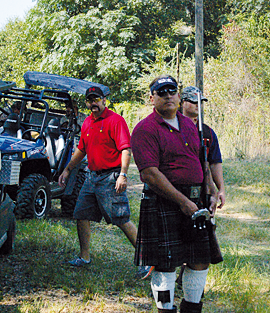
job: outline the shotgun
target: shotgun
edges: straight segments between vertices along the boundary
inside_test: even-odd
[[[209,164],[207,158],[207,147],[203,135],[202,109],[201,102],[201,92],[198,92],[198,127],[201,146],[201,160],[204,177],[202,187],[202,191],[201,196],[202,198],[203,210],[208,209],[212,214],[210,207],[211,190],[211,186],[213,186],[213,182],[209,167]],[[223,259],[217,239],[215,232],[216,228],[214,216],[206,221],[206,225],[208,232],[210,246],[211,260],[211,264],[216,264],[223,261]]]

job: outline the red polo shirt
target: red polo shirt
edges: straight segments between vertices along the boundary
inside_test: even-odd
[[[110,110],[106,107],[99,118],[95,119],[92,114],[86,118],[82,126],[80,140],[78,145],[78,149],[87,154],[88,162],[88,166],[90,170],[95,171],[117,167],[121,167],[121,162],[122,150],[130,147],[130,135],[128,127],[123,117]]]

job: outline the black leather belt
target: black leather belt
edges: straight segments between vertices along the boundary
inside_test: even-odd
[[[174,187],[184,194],[184,195],[190,199],[198,199],[200,198],[201,190],[201,186],[200,184],[196,184],[194,185],[174,185]]]
[[[114,167],[112,168],[99,170],[97,171],[93,171],[98,175],[100,175],[104,173],[115,172],[117,172],[121,170],[121,167]]]
[[[193,201],[194,200],[198,200],[200,199],[201,191],[201,185],[199,184],[196,184],[192,185],[174,185],[175,188],[181,192],[188,198]],[[154,191],[152,191],[146,183],[144,183],[144,187],[142,192],[141,199],[153,199],[156,195]]]

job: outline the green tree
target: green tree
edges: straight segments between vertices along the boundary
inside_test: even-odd
[[[232,11],[231,13],[235,15],[239,13],[244,13],[249,14],[253,13],[258,14],[265,14],[270,11],[269,1],[267,0],[228,0],[228,3],[231,5]]]
[[[5,27],[0,33],[0,64],[1,62],[0,75],[1,79],[6,80],[15,81],[19,86],[23,87],[23,74],[28,70],[39,70],[40,61],[43,57],[44,53],[44,47],[41,42],[39,42],[37,37],[33,36],[26,23],[17,19],[16,20],[8,23]]]
[[[111,88],[116,100],[126,99],[132,93],[131,84],[139,76],[144,64],[155,60],[155,50],[156,38],[165,38],[170,48],[174,48],[179,41],[180,50],[190,57],[194,52],[194,33],[192,29],[194,25],[194,1],[158,0],[151,0],[147,1],[139,0],[133,1],[129,0],[115,1],[102,0],[98,1],[88,0],[38,0],[37,4],[29,13],[24,28],[24,36],[20,39],[26,50],[31,52],[27,58],[19,58],[24,64],[22,68],[32,63],[34,68],[49,72],[83,78],[106,84]],[[205,29],[214,29],[206,32],[206,44],[208,53],[216,53],[216,38],[218,30],[221,26],[221,21],[216,19],[217,15],[223,16],[226,11],[225,0],[215,0],[214,3],[206,3],[205,12],[209,13],[205,20]],[[183,30],[188,28],[191,32],[189,36],[182,36]],[[14,27],[14,41],[19,30]],[[16,42],[9,41],[9,45],[16,46]],[[172,56],[168,56],[166,61],[170,62]],[[36,54],[32,61],[32,53]]]

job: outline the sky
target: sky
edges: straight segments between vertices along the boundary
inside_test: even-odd
[[[23,19],[28,11],[36,4],[36,0],[0,0],[0,29],[1,29],[8,23],[9,19],[13,19],[16,17]]]

